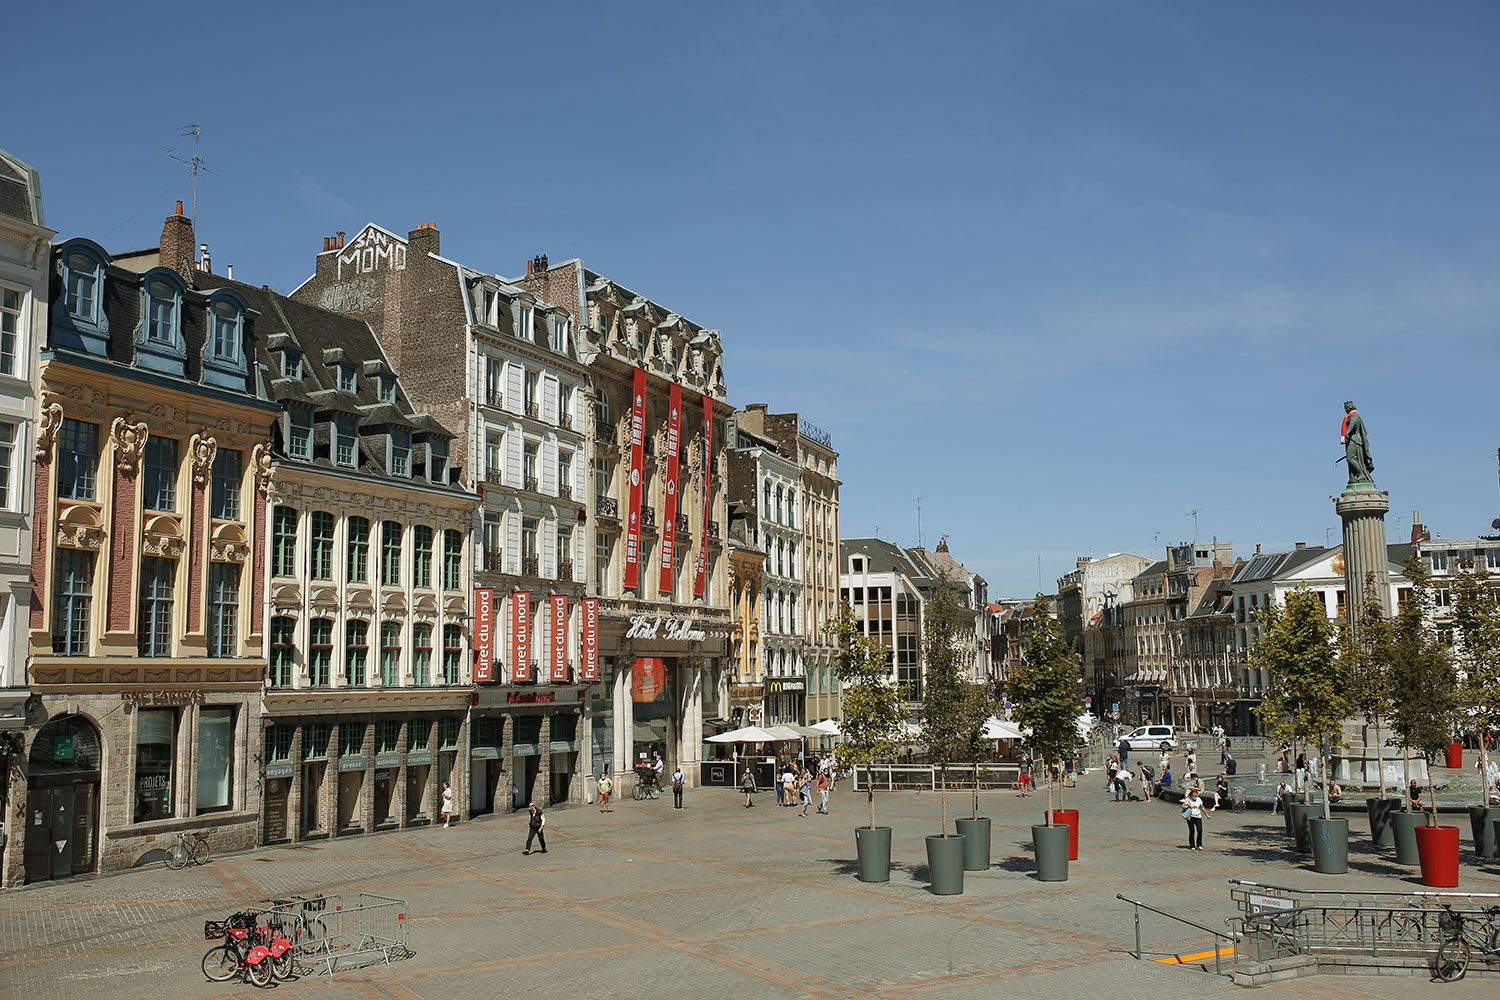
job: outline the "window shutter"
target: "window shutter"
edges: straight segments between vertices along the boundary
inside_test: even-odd
[[[541,412],[543,419],[551,423],[558,423],[560,419],[558,411],[558,382],[553,376],[543,376],[541,387]]]
[[[513,363],[508,363],[506,371],[505,409],[510,413],[521,414],[524,406],[523,390],[524,370],[523,366]]]
[[[511,574],[519,574],[521,569],[521,545],[520,518],[519,514],[513,514],[505,518],[504,529],[506,540],[506,556],[505,560],[507,572]]]

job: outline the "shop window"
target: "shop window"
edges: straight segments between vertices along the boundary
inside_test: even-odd
[[[381,528],[381,577],[380,581],[382,585],[399,585],[402,542],[402,525],[395,521],[383,521]]]
[[[381,720],[376,723],[376,754],[398,753],[401,749],[401,730],[402,722],[398,720]]]
[[[440,750],[449,750],[457,748],[459,739],[460,721],[456,718],[443,718],[438,721],[438,737]]]
[[[333,575],[333,560],[335,519],[332,513],[325,511],[314,511],[310,518],[310,541],[309,550],[311,579],[331,579]]]
[[[142,560],[138,604],[138,655],[145,657],[167,657],[171,655],[172,634],[171,630],[176,560],[149,557]]]
[[[240,568],[239,564],[215,562],[210,567],[209,588],[208,655],[214,657],[232,657],[238,654],[237,631],[239,603],[239,580]]]
[[[345,758],[362,756],[364,752],[364,744],[366,732],[366,725],[359,722],[351,721],[339,724],[339,756]]]
[[[444,625],[444,632],[443,671],[445,684],[459,684],[460,665],[463,653],[463,640],[461,628],[456,625]]]
[[[410,751],[420,751],[428,749],[430,742],[431,730],[432,726],[429,720],[423,719],[413,719],[409,722],[410,736]]]
[[[174,770],[177,709],[142,708],[136,711],[136,747],[134,821],[138,823],[174,816],[173,774]]]
[[[298,512],[295,508],[284,506],[276,506],[273,515],[272,544],[272,576],[291,576],[295,574],[295,554]]]
[[[401,650],[400,645],[401,623],[388,621],[381,623],[380,638],[380,660],[381,682],[384,687],[396,687],[399,683]]]
[[[58,495],[65,499],[94,501],[96,493],[96,478],[99,453],[99,425],[64,417],[58,438]]]
[[[552,741],[574,741],[577,737],[578,716],[573,713],[564,713],[553,716],[551,737]]]
[[[325,618],[318,618],[310,621],[308,667],[310,685],[316,687],[327,687],[330,681],[333,652],[333,620]]]
[[[428,588],[432,587],[433,545],[434,535],[432,527],[425,525],[416,525],[414,529],[413,570],[413,586],[420,588]]]
[[[330,725],[326,723],[310,723],[303,727],[304,738],[303,755],[304,760],[326,760],[329,752],[330,734]]]
[[[492,717],[480,717],[474,720],[474,728],[471,742],[472,746],[499,747],[503,744],[503,719]]]
[[[295,620],[289,617],[279,616],[272,618],[269,657],[269,682],[272,687],[290,687],[292,682],[295,649],[294,640]]]
[[[433,625],[422,623],[413,626],[413,683],[417,686],[427,686],[431,680],[432,638]]]
[[[462,533],[456,530],[449,529],[444,531],[444,551],[443,586],[445,590],[461,590]]]
[[[540,743],[542,717],[537,715],[521,716],[517,715],[515,719],[515,730],[514,743],[521,745],[534,745]]]
[[[92,552],[72,549],[58,549],[56,555],[54,569],[52,643],[52,652],[73,655],[86,655],[88,651],[91,610],[92,576],[94,558]]]
[[[363,517],[355,516],[348,519],[347,571],[349,583],[368,583],[368,565],[371,522]]]
[[[265,759],[267,763],[276,763],[289,761],[291,757],[291,750],[294,727],[287,725],[275,725],[267,728],[265,742]]]
[[[242,485],[242,451],[220,448],[215,454],[212,476],[212,502],[211,509],[213,517],[228,520],[238,520],[240,516],[240,497]]]
[[[201,813],[228,809],[231,805],[234,740],[234,709],[230,707],[203,707],[198,710],[197,785],[197,810]]]
[[[346,645],[344,675],[345,684],[349,686],[364,686],[366,682],[366,674],[368,647],[368,622],[351,620],[346,623]]]

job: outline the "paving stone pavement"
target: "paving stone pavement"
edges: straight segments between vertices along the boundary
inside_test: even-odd
[[[799,817],[764,794],[750,811],[730,789],[692,789],[681,812],[664,800],[619,803],[609,814],[585,805],[548,811],[549,853],[524,856],[525,815],[488,817],[460,825],[257,850],[177,873],[158,867],[0,893],[0,1000],[68,1000],[106,993],[110,1000],[208,998],[253,994],[254,986],[204,981],[202,923],[266,896],[337,892],[349,903],[362,891],[407,900],[413,957],[385,966],[302,978],[274,987],[277,1000],[459,1000],[513,993],[535,997],[771,998],[918,997],[942,1000],[1003,995],[1044,998],[1202,1000],[1239,994],[1226,978],[1132,959],[1132,909],[1114,898],[1121,892],[1217,928],[1233,913],[1226,881],[1230,876],[1299,887],[1417,889],[1413,873],[1368,848],[1363,819],[1353,820],[1350,875],[1321,877],[1288,848],[1279,816],[1217,812],[1207,822],[1207,851],[1189,853],[1176,807],[1155,803],[1115,803],[1093,786],[1068,791],[1068,805],[1081,808],[1082,854],[1065,884],[1034,880],[1029,825],[1041,820],[1045,799],[986,792],[981,811],[994,819],[993,867],[967,876],[964,895],[938,898],[927,891],[923,837],[938,830],[940,802],[936,793],[877,794],[877,820],[893,828],[893,880],[874,886],[854,879],[853,828],[866,822],[865,797],[841,783],[828,816]],[[1430,994],[1450,1000],[1492,1000],[1500,991],[1495,979],[1436,985],[1419,978],[1319,976],[1263,988],[1265,996],[1381,1000]],[[1143,922],[1146,950],[1161,953],[1206,949],[1206,935],[1150,915]],[[1500,891],[1500,867],[1477,861],[1465,849],[1461,885],[1469,891]],[[969,795],[949,793],[949,818],[968,814]]]

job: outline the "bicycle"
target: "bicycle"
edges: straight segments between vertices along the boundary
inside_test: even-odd
[[[661,794],[661,789],[657,782],[655,772],[648,770],[640,775],[636,781],[633,796],[635,800],[658,799]]]
[[[1435,977],[1444,982],[1454,982],[1464,977],[1471,960],[1472,948],[1476,947],[1486,957],[1500,957],[1500,928],[1496,921],[1500,914],[1500,906],[1487,907],[1484,919],[1481,923],[1454,911],[1451,904],[1439,904],[1442,908],[1438,921],[1442,938],[1439,943],[1434,969]]]
[[[224,982],[238,975],[247,982],[260,987],[268,986],[272,977],[272,965],[269,948],[251,941],[256,922],[252,915],[242,912],[231,915],[226,921],[205,921],[204,937],[209,940],[223,939],[223,943],[210,948],[203,958],[201,964],[203,973],[209,981]]]
[[[190,842],[187,834],[179,832],[174,843],[167,849],[164,861],[166,868],[173,870],[180,870],[192,864],[202,865],[207,864],[210,858],[210,849],[207,839],[201,834],[194,832]]]

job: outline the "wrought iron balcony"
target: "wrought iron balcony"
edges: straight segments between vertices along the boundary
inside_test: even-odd
[[[486,469],[484,482],[496,485],[504,485],[503,473],[501,469],[497,468]]]
[[[596,516],[618,520],[619,514],[619,506],[618,502],[615,498],[606,496],[601,496],[596,499]]]
[[[656,512],[654,506],[643,505],[641,509],[641,525],[644,527],[655,527],[656,523]]]
[[[571,485],[567,484],[559,485],[558,495],[561,499],[570,500],[573,498],[573,491]]]
[[[534,401],[528,401],[525,405],[525,415],[530,418],[539,419],[539,404]]]
[[[596,419],[595,424],[595,437],[601,443],[613,443],[616,438],[616,433],[615,426],[610,422],[600,419]]]
[[[524,479],[523,488],[528,491],[535,492],[538,490],[538,479],[534,476],[526,476]]]
[[[558,566],[558,579],[571,582],[574,578],[574,565],[572,560],[562,560]]]
[[[686,534],[689,530],[689,517],[685,514],[678,514],[676,521],[676,532]]]
[[[490,390],[486,392],[486,403],[489,407],[504,409],[504,397],[503,392],[495,390]]]
[[[522,561],[522,575],[534,577],[539,575],[539,558],[535,555],[524,555]]]
[[[718,520],[711,520],[707,522],[707,529],[706,533],[708,538],[715,539],[720,539],[720,528]]]
[[[485,548],[483,555],[483,568],[486,572],[495,573],[504,572],[504,553],[502,549],[496,548]]]
[[[571,415],[565,411],[559,414],[559,427],[565,430],[572,430],[573,424]]]

